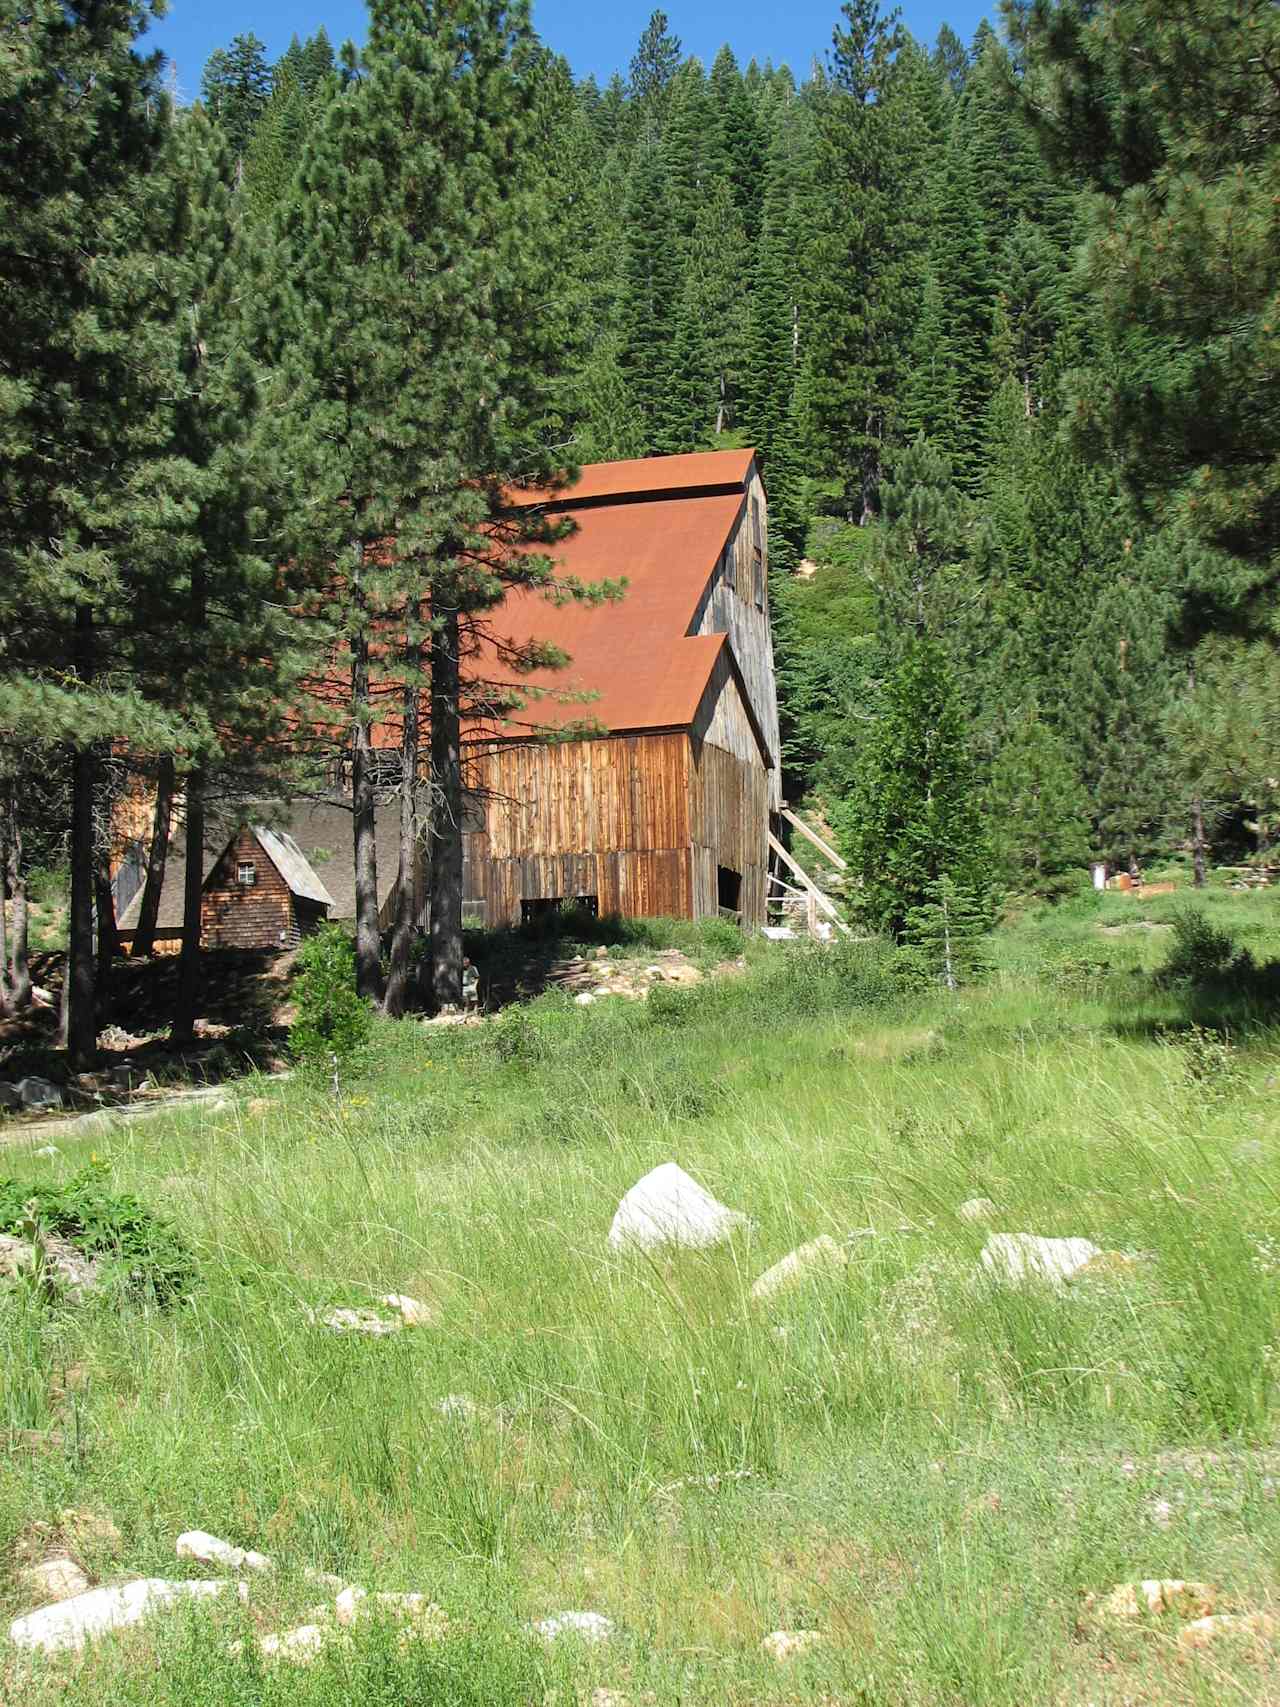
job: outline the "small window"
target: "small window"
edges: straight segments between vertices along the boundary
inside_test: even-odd
[[[256,883],[256,864],[251,861],[240,861],[237,867],[237,884],[242,887],[253,887]]]
[[[760,506],[758,499],[753,496],[751,500],[752,541],[755,551],[760,555],[763,551],[763,543]]]

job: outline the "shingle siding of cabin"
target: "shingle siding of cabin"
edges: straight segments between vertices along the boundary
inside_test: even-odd
[[[202,942],[209,948],[266,948],[295,946],[300,939],[304,926],[310,927],[323,912],[299,904],[251,830],[244,830],[218,859],[205,884],[202,900]],[[256,881],[250,887],[236,881],[240,863],[253,863]],[[304,919],[299,912],[314,915]]]

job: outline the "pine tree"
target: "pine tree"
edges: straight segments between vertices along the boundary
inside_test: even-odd
[[[167,309],[168,273],[161,250],[166,212],[150,178],[163,145],[167,109],[158,87],[159,60],[140,60],[133,48],[150,12],[141,5],[98,6],[71,2],[33,10],[9,4],[0,31],[9,45],[0,79],[0,271],[6,307],[0,345],[0,619],[8,643],[0,661],[0,731],[39,729],[44,739],[64,742],[69,753],[71,886],[66,1014],[70,1058],[80,1067],[91,1065],[96,1040],[94,955],[95,790],[99,755],[113,740],[177,743],[184,724],[148,707],[135,687],[129,613],[145,571],[134,556],[139,534],[154,527],[165,503],[156,486],[167,438],[169,387],[159,329]]]
[[[1052,894],[1058,880],[1083,874],[1089,854],[1088,800],[1076,771],[1070,747],[1059,732],[1047,724],[1035,703],[1019,708],[993,766],[986,799],[997,872],[1006,888]]]
[[[661,140],[669,107],[672,85],[681,61],[682,45],[680,38],[670,33],[668,16],[660,8],[652,13],[630,63],[627,87],[639,119],[641,136],[653,144]]]
[[[672,353],[672,373],[665,419],[664,442],[671,451],[689,450],[705,444],[734,422],[738,383],[746,361],[746,303],[741,283],[747,270],[748,245],[728,181],[716,177],[703,197],[690,243]]]
[[[257,125],[267,107],[272,91],[272,72],[266,56],[265,44],[251,33],[235,35],[228,48],[215,50],[206,65],[201,82],[201,99],[210,116],[221,126],[235,155],[242,158],[247,151]]]
[[[738,213],[749,243],[754,243],[758,236],[761,212],[763,178],[769,140],[762,134],[755,107],[731,49],[726,45],[719,50],[710,72],[708,109],[709,125],[708,143],[712,169],[725,176],[731,185]]]
[[[632,400],[639,440],[646,454],[666,449],[667,401],[672,379],[672,359],[681,282],[679,254],[672,218],[665,171],[659,149],[651,147],[640,150],[632,167],[627,204],[619,365]]]
[[[861,882],[861,908],[873,926],[901,940],[917,910],[936,903],[938,882],[948,879],[968,909],[990,913],[993,899],[991,865],[975,772],[967,747],[965,723],[950,667],[940,643],[923,634],[912,635],[887,677],[875,721],[864,745],[853,795],[839,813],[849,860]]]
[[[536,441],[558,359],[551,308],[561,264],[536,137],[543,63],[522,4],[499,8],[473,0],[377,0],[359,72],[329,105],[312,137],[284,223],[285,283],[272,312],[282,390],[293,392],[287,428],[310,501],[298,518],[296,556],[328,569],[335,639],[351,673],[344,720],[351,733],[357,886],[357,959],[362,993],[377,994],[379,978],[369,725],[389,697],[400,713],[403,735],[400,903],[392,949],[391,1006],[403,1001],[422,783],[427,799],[434,996],[441,1004],[461,998],[461,728],[465,658],[485,615],[512,586],[546,587],[553,575],[551,559],[527,545],[557,537],[535,510],[510,511],[505,494],[516,480],[552,481],[558,459]],[[422,768],[411,737],[415,722],[428,727],[429,764]]]
[[[897,425],[898,393],[910,338],[923,239],[924,138],[915,119],[918,67],[895,21],[881,16],[877,0],[850,0],[843,8],[845,27],[836,31],[831,83],[817,104],[819,142],[818,181],[823,198],[813,255],[812,328],[805,369],[803,394],[811,446],[823,468],[839,478],[846,514],[865,521],[875,514],[886,449]]]

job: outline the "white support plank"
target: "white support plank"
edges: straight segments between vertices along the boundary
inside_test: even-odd
[[[771,832],[768,836],[769,847],[787,866],[800,881],[807,893],[812,895],[818,908],[830,918],[841,932],[847,935],[851,934],[834,904],[813,882],[809,876]]]
[[[830,863],[840,870],[847,870],[847,862],[796,814],[785,805],[781,809],[781,815],[816,847]]]

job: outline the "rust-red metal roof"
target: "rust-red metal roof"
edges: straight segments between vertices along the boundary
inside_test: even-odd
[[[679,727],[692,721],[726,636],[689,634],[698,604],[739,514],[754,453],[734,450],[584,466],[580,481],[553,500],[555,509],[573,516],[578,531],[553,548],[559,573],[590,583],[626,579],[623,598],[594,605],[572,602],[556,606],[530,592],[511,593],[488,621],[494,634],[511,643],[549,642],[570,656],[567,667],[515,677],[497,667],[488,648],[472,669],[475,675],[510,680],[517,693],[528,687],[546,690],[500,724],[470,725],[467,736],[527,734],[531,727],[555,728],[588,720],[617,731]]]

